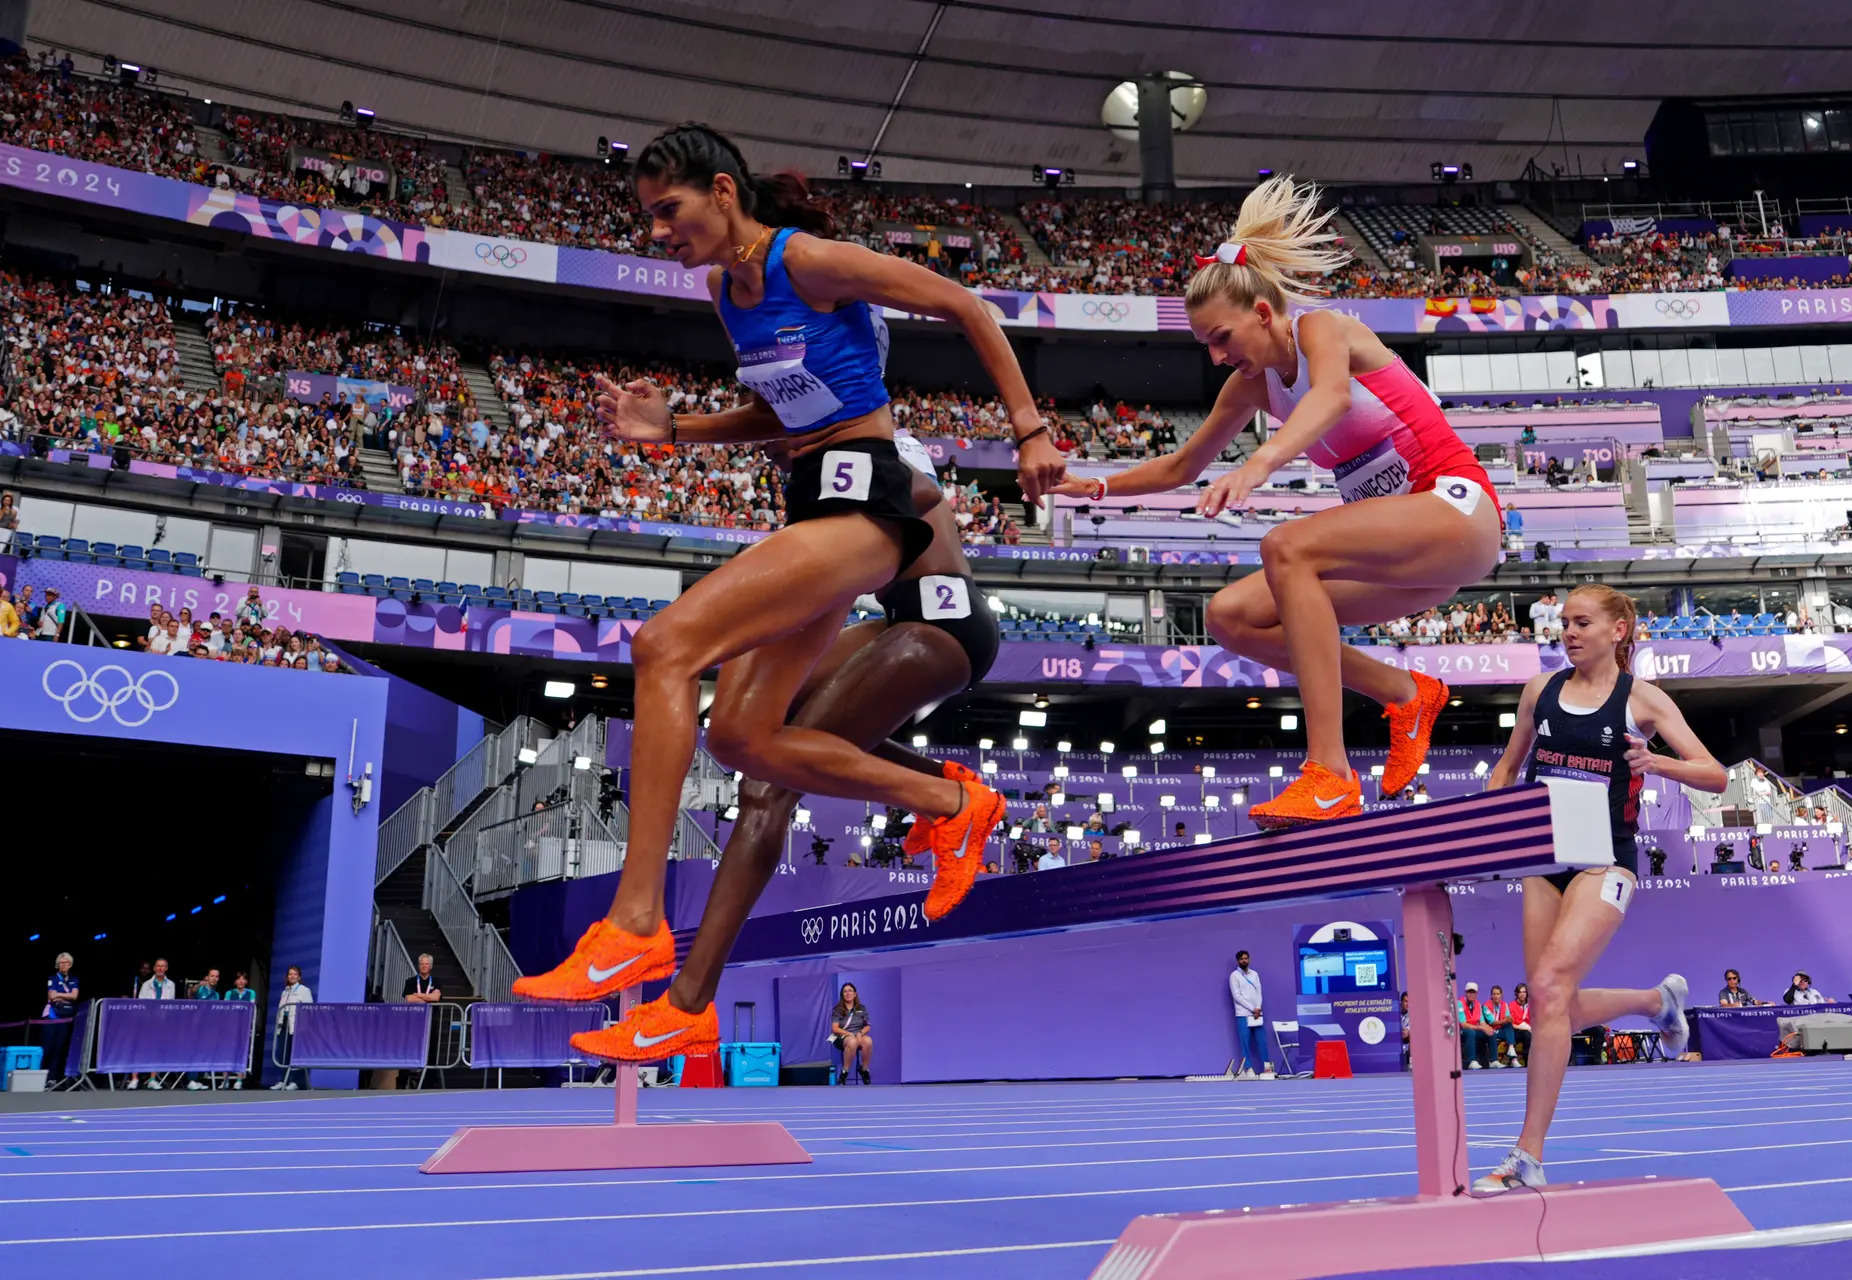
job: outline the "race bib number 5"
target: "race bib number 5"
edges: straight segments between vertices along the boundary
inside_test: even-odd
[[[962,577],[942,575],[925,575],[920,580],[922,615],[926,620],[957,619],[971,616],[972,610],[967,581]]]
[[[820,500],[834,499],[864,502],[869,498],[874,459],[868,454],[849,450],[833,450],[825,453],[823,459],[819,495]]]

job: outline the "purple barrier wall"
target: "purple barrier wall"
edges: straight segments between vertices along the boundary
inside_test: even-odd
[[[246,597],[248,583],[228,581],[223,587],[203,578],[33,557],[16,578],[20,585],[33,584],[41,598],[46,587],[57,587],[67,601],[95,614],[114,617],[145,617],[151,604],[158,603],[176,615],[182,607],[189,608],[196,620],[205,620],[213,611],[231,617]],[[268,586],[259,589],[268,617],[293,631],[304,627],[328,639],[366,642],[375,639],[376,600],[372,597]]]
[[[1842,254],[1787,257],[1738,257],[1730,262],[1728,270],[1731,278],[1755,280],[1775,279],[1786,280],[1798,279],[1810,283],[1823,285],[1848,273],[1848,258]]]
[[[157,1071],[246,1071],[251,1065],[254,1039],[256,1004],[238,1001],[105,999],[92,1002],[93,1016],[98,1018],[95,1046],[95,1069],[103,1074]]]
[[[469,1007],[468,1066],[476,1068],[555,1067],[589,1061],[572,1050],[569,1041],[573,1033],[602,1029],[608,1013],[604,1003],[577,1005],[523,1004],[484,1004]]]
[[[296,1021],[289,1062],[293,1067],[354,1068],[418,1068],[426,1064],[433,1005],[405,1003],[316,1003],[296,1007]]]

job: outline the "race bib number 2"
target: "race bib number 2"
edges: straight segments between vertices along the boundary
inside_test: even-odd
[[[819,500],[833,499],[865,502],[869,498],[874,460],[869,454],[847,450],[831,450],[823,456],[819,493]]]
[[[925,575],[920,580],[922,617],[927,620],[957,619],[971,616],[972,610],[967,581],[962,577],[943,575]]]

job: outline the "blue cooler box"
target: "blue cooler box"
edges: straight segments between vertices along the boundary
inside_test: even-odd
[[[9,1046],[0,1051],[0,1091],[10,1087],[10,1078],[14,1070],[38,1070],[42,1064],[42,1049],[38,1046]],[[774,1053],[774,1078],[775,1074],[775,1057]]]
[[[775,1086],[778,1082],[781,1045],[776,1042],[766,1043],[725,1043],[721,1047],[725,1076],[729,1086],[737,1087],[756,1086]]]

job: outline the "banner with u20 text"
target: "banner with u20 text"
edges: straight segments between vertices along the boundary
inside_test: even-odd
[[[484,275],[644,296],[707,302],[706,273],[658,259],[403,223],[356,211],[305,207],[0,144],[0,186],[300,245]],[[1330,304],[1386,334],[1510,332],[1852,323],[1852,289],[1820,289],[1789,291],[1717,291],[1665,294],[1531,296],[1494,299],[1343,299]],[[1189,329],[1181,298],[982,290],[977,292],[1000,325],[1019,327],[1134,333]],[[891,318],[908,318],[906,313],[888,309]]]

